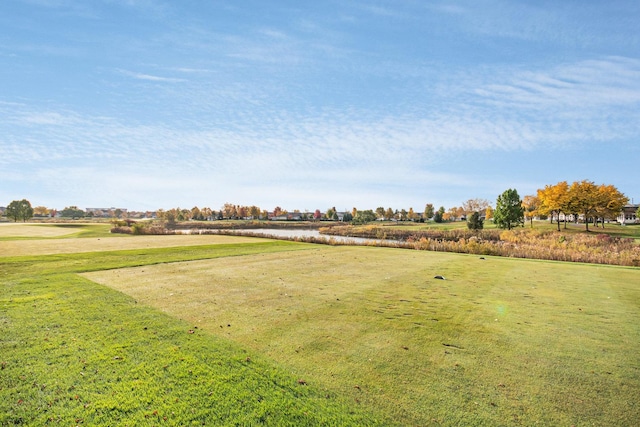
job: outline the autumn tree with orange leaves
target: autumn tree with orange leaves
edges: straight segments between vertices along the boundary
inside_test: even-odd
[[[537,195],[540,202],[540,206],[538,210],[539,214],[549,215],[552,224],[554,216],[557,218],[557,230],[560,231],[560,214],[566,214],[568,207],[568,192],[569,186],[565,180],[554,185],[546,185],[544,189],[537,189]]]
[[[613,185],[597,185],[591,181],[584,180],[579,182],[573,182],[570,187],[565,180],[554,185],[548,185],[543,189],[539,189],[537,193],[540,204],[538,213],[550,215],[552,222],[554,215],[557,219],[558,231],[560,230],[559,214],[570,214],[581,215],[585,222],[585,229],[589,232],[589,222],[593,221],[595,225],[601,219],[604,227],[604,220],[616,218],[629,199]]]

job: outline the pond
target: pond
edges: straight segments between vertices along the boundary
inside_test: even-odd
[[[267,238],[272,237],[272,238],[291,239],[299,238],[301,239],[310,238],[329,241],[330,240],[344,244],[367,245],[379,245],[396,243],[399,241],[391,240],[377,239],[342,236],[337,236],[322,234],[317,229],[276,229],[261,228],[257,229],[235,229],[229,234],[245,234],[253,236],[257,236],[261,235]],[[184,230],[183,233],[188,233],[195,234],[201,232],[198,230]],[[226,234],[221,230],[215,233]],[[209,233],[208,229],[206,232]]]

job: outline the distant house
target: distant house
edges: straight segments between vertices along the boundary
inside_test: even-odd
[[[275,215],[274,212],[268,212],[268,219],[272,221],[300,221],[313,220],[313,213],[296,211],[292,212],[283,213],[279,215]],[[324,217],[324,214],[321,215]]]
[[[294,212],[281,214],[276,216],[273,212],[269,212],[268,217],[269,220],[274,221],[300,221],[304,219],[305,214],[298,212]]]
[[[274,221],[284,221],[288,220],[288,215],[286,214],[278,215],[274,215],[274,214],[270,212],[269,215],[269,220]]]
[[[638,218],[636,214],[639,207],[640,209],[640,204],[628,204],[623,207],[623,210],[617,218],[617,222],[621,224],[635,224],[640,223],[640,218]]]
[[[578,216],[573,214],[567,214],[560,212],[562,213],[557,214],[553,213],[553,218],[554,220],[558,220],[562,222],[576,222],[583,216],[581,215]]]

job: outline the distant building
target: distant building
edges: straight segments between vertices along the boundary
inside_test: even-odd
[[[640,218],[637,217],[637,212],[640,207],[640,204],[628,204],[623,207],[623,210],[618,217],[617,220],[620,224],[633,224],[640,223]]]
[[[299,221],[303,220],[303,215],[305,214],[298,212],[286,213],[284,214],[276,215],[272,212],[271,211],[268,215],[268,219],[272,221]]]

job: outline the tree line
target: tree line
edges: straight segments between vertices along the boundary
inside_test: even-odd
[[[597,185],[591,181],[584,180],[570,184],[564,181],[538,189],[536,195],[527,195],[522,200],[515,189],[508,189],[497,197],[495,209],[487,199],[469,199],[459,207],[452,207],[447,210],[442,205],[437,211],[432,203],[426,204],[423,212],[417,212],[411,207],[407,210],[378,207],[374,210],[360,210],[354,207],[351,211],[338,212],[335,207],[328,208],[324,213],[317,209],[313,212],[287,211],[277,205],[271,213],[254,205],[248,206],[225,203],[219,210],[195,207],[188,209],[175,208],[166,210],[160,209],[155,212],[157,219],[171,223],[192,220],[252,219],[263,220],[274,218],[309,220],[340,220],[360,224],[371,222],[376,220],[417,221],[432,220],[437,223],[466,219],[469,229],[482,229],[484,220],[493,220],[498,227],[510,229],[515,226],[524,225],[525,219],[532,222],[534,218],[550,218],[551,222],[556,221],[560,231],[560,217],[564,216],[566,228],[566,220],[569,216],[576,221],[581,217],[588,231],[590,222],[596,224],[616,219],[629,199],[614,186],[605,184]],[[59,213],[62,217],[81,218],[86,216],[86,212],[76,206],[69,206],[59,212],[42,206],[33,208],[27,199],[12,201],[5,210],[6,217],[17,221],[26,221],[35,215],[42,216]],[[116,208],[114,215],[120,218],[127,214]]]
[[[565,181],[552,185],[547,185],[542,189],[538,189],[536,195],[527,195],[521,200],[516,190],[512,189],[507,190],[498,197],[493,215],[493,221],[498,227],[510,229],[515,226],[524,225],[524,219],[530,220],[533,227],[533,218],[550,218],[551,223],[555,220],[560,231],[560,217],[563,215],[566,229],[567,218],[572,218],[576,223],[581,218],[588,232],[590,222],[597,226],[600,222],[603,228],[605,221],[614,220],[619,216],[629,199],[614,186],[605,184],[597,185],[591,181],[585,180],[574,182],[570,185]],[[468,226],[475,229],[482,228],[482,222],[476,217],[468,219]],[[640,207],[636,213],[640,216]]]

